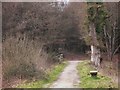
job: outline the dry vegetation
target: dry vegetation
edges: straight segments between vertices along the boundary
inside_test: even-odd
[[[7,38],[5,42],[3,42],[3,80],[8,80],[8,82],[11,78],[15,77],[19,79],[29,78],[30,79],[37,78],[35,79],[40,78],[38,79],[42,78],[46,78],[44,77],[45,75],[43,74],[45,74],[44,70],[49,67],[51,63],[48,58],[48,54],[47,53],[43,51],[42,47],[43,47],[42,43],[35,41],[31,40],[27,40],[29,39],[25,38],[25,36],[23,40],[19,40],[19,38],[11,37],[8,39]],[[5,85],[4,83],[3,81],[3,85]],[[49,66],[48,63],[48,61],[49,62]]]
[[[119,63],[118,55],[114,55],[113,60],[113,61],[108,60],[107,57],[108,56],[103,55],[104,60],[103,61],[101,65],[100,71],[102,74],[110,77],[114,83],[118,84],[118,75],[119,77],[118,70],[118,61]]]

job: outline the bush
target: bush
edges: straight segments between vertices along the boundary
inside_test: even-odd
[[[44,78],[43,77],[45,73],[44,72],[45,67],[46,69],[48,56],[44,51],[42,48],[42,43],[35,40],[30,40],[25,37],[24,36],[22,40],[20,37],[22,36],[19,36],[16,38],[12,36],[8,39],[6,39],[3,43],[3,49],[2,53],[3,59],[3,79],[7,79],[7,80],[14,76],[22,78],[34,78],[32,77],[36,76],[40,78]]]

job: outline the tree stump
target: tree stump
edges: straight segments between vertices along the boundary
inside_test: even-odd
[[[93,77],[97,77],[97,75],[98,71],[90,71],[91,76]]]

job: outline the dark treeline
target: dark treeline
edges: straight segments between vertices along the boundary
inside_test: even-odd
[[[79,31],[79,18],[74,10],[75,9],[71,9],[71,6],[66,4],[54,3],[14,3],[10,2],[12,3],[3,3],[2,8],[2,15],[3,17],[2,21],[3,21],[2,25],[3,33],[3,40],[2,38],[3,46],[3,81],[9,80],[10,78],[15,77],[19,78],[20,79],[27,78],[31,78],[32,79],[35,75],[37,79],[38,78],[45,78],[45,74],[44,70],[48,68],[53,64],[59,61],[57,57],[56,59],[56,55],[61,52],[67,51],[72,52],[70,51],[85,53],[86,47],[88,48],[88,47],[83,39],[81,39]]]

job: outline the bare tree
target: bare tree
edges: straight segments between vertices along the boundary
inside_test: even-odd
[[[115,55],[120,47],[120,44],[118,43],[120,39],[120,35],[118,34],[120,34],[120,30],[118,28],[118,3],[104,3],[105,8],[108,15],[108,18],[106,19],[106,23],[104,27],[104,34],[106,49],[107,49],[108,59],[112,60],[114,55]]]

